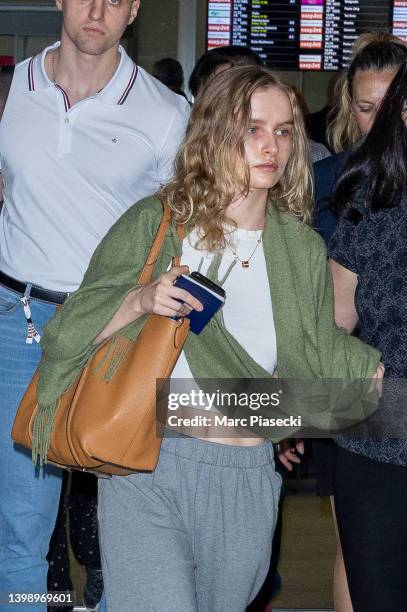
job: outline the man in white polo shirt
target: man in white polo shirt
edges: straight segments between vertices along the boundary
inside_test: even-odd
[[[60,42],[17,66],[0,127],[0,156],[4,201],[0,221],[0,594],[10,592],[46,592],[47,564],[45,558],[57,511],[60,489],[60,472],[50,468],[35,476],[29,453],[11,444],[10,433],[16,409],[40,358],[39,337],[43,326],[69,293],[77,290],[95,247],[120,215],[137,200],[156,191],[171,175],[174,156],[185,129],[190,105],[134,64],[118,44],[124,30],[136,17],[140,0],[56,0],[56,5],[63,13],[63,28]]]

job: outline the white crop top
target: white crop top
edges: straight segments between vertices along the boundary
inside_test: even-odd
[[[271,299],[265,259],[262,243],[259,243],[250,261],[248,268],[243,268],[241,262],[238,260],[223,284],[226,294],[226,300],[223,309],[223,316],[226,328],[252,357],[258,363],[271,374],[275,371],[277,362],[276,338]],[[205,275],[215,254],[200,250],[194,247],[198,240],[197,233],[194,231],[183,240],[181,264],[189,266],[190,272],[197,271],[203,257],[200,272]],[[262,233],[262,230],[255,230],[235,229],[232,234],[233,248],[240,260],[249,259],[255,248]],[[187,362],[184,352],[182,352],[172,374],[172,378],[192,378],[192,374]],[[235,256],[230,248],[226,248],[220,265],[218,277],[221,282],[231,263],[235,260]]]

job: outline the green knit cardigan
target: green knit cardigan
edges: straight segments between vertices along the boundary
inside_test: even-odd
[[[327,264],[326,251],[322,240],[314,231],[289,214],[278,210],[270,203],[267,214],[263,240],[276,331],[278,377],[289,379],[369,379],[377,370],[380,353],[335,325],[334,319],[332,278]],[[113,226],[94,253],[79,290],[72,295],[46,326],[41,345],[43,351],[38,388],[39,411],[34,428],[33,458],[45,459],[58,398],[73,382],[95,349],[93,342],[111,319],[128,293],[134,289],[162,217],[162,204],[156,197],[149,197],[135,204]],[[195,378],[266,378],[271,376],[254,361],[224,327],[222,317],[216,317],[199,336],[189,335],[185,348],[186,357]],[[153,280],[167,270],[173,257],[181,254],[181,245],[174,226],[170,226],[153,274]],[[118,347],[121,339],[134,340],[146,320],[144,316],[117,333]],[[266,326],[268,321],[259,321],[259,325]]]

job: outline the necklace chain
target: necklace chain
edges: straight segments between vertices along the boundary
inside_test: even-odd
[[[56,52],[52,52],[51,57],[52,78],[52,81],[55,86],[56,83],[56,72],[55,61],[55,57],[58,52],[59,55],[59,51],[58,49],[54,51]]]
[[[242,268],[249,268],[250,266],[250,262],[262,241],[262,237],[260,237],[256,242],[256,244],[252,252],[249,257],[245,259],[241,259],[237,254],[236,250],[233,247],[229,246],[230,249],[235,259],[241,263]]]
[[[51,53],[51,59],[52,81],[55,86],[56,84],[56,57],[57,53],[59,58],[59,48],[56,49],[56,50]],[[98,94],[102,91],[103,87],[101,89],[97,90],[96,94]]]

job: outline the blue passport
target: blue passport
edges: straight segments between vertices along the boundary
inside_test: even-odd
[[[226,294],[223,288],[216,284],[206,277],[198,272],[193,272],[189,275],[184,274],[178,277],[174,285],[187,291],[202,303],[204,309],[200,312],[193,310],[186,316],[190,321],[190,329],[194,334],[199,334],[214,315],[225,303]]]

